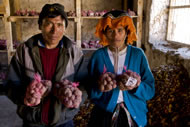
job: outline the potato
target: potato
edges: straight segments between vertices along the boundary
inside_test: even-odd
[[[40,104],[41,100],[40,98],[36,98],[36,101],[34,102],[34,106]]]
[[[111,81],[107,84],[113,85],[113,81]]]
[[[107,81],[105,79],[103,82],[103,85],[107,85]]]
[[[75,95],[72,95],[71,98],[72,101],[74,101],[76,97]]]
[[[106,79],[107,81],[111,81],[113,79],[109,76],[107,76]]]
[[[78,108],[80,104],[81,103],[74,103],[73,106],[74,108]]]
[[[73,101],[67,101],[65,104],[66,107],[72,108],[73,103],[71,102]]]
[[[46,92],[47,88],[42,86],[39,90],[40,94],[42,94],[42,95]]]
[[[116,78],[115,74],[109,72],[105,72],[107,73],[102,74],[99,79],[98,83],[100,91],[105,92],[112,90],[113,88],[116,88],[115,84],[116,86],[116,82],[115,78]],[[113,86],[114,84],[114,87]]]
[[[117,87],[116,83],[115,85],[114,83],[112,87],[113,87],[113,89]]]
[[[75,89],[73,92],[75,95],[80,96],[82,95],[82,93],[79,89]]]
[[[64,85],[68,85],[69,84],[69,80],[63,80],[61,83]]]
[[[40,102],[40,98],[32,97],[26,97],[24,100],[24,104],[28,106],[35,106],[39,104]]]
[[[105,88],[106,92],[107,90],[111,90],[112,88],[112,86],[110,85],[106,85]]]

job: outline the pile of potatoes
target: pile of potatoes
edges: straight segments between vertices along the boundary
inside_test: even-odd
[[[190,109],[190,84],[189,86],[190,81],[189,77],[188,72],[181,64],[178,63],[176,64],[161,65],[152,69],[152,72],[154,76],[155,80],[155,94],[154,98],[148,101],[147,102],[148,106],[147,106],[149,111],[147,114],[148,122],[148,126],[153,127],[161,127],[159,126],[166,127],[189,127]]]

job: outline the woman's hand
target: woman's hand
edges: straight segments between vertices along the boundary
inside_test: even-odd
[[[135,72],[133,72],[129,70],[127,71],[122,74],[117,76],[117,83],[120,89],[123,90],[132,90],[136,88],[140,85],[141,79],[140,75],[139,75]]]

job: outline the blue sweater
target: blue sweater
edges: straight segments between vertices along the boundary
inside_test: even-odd
[[[146,101],[150,99],[154,96],[155,93],[154,78],[149,67],[147,59],[143,51],[139,48],[138,48],[128,45],[127,48],[127,52],[124,65],[127,67],[127,70],[131,70],[137,73],[141,76],[141,82],[138,88],[135,89],[130,91],[123,91],[123,94],[124,102],[130,113],[132,117],[138,125],[139,126],[145,126],[147,123],[147,119],[146,114],[148,110],[147,109]],[[106,47],[96,50],[91,58],[88,66],[90,79],[90,98],[94,104],[95,103],[98,106],[107,111],[112,112],[113,112],[117,104],[117,101],[119,93],[119,88],[117,87],[114,89],[108,92],[101,92],[98,88],[97,82],[99,78],[99,77],[103,72],[104,66],[106,67],[107,71],[107,72],[111,72],[114,73],[114,67],[112,64],[108,54],[107,47]],[[122,71],[125,72],[125,70]]]

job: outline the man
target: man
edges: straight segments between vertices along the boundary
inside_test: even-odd
[[[24,43],[19,46],[16,52],[11,61],[6,85],[7,95],[18,107],[17,110],[18,115],[23,119],[23,127],[73,127],[74,125],[72,120],[74,116],[78,111],[78,108],[67,108],[57,96],[55,96],[55,93],[60,92],[58,88],[55,88],[55,82],[58,82],[64,79],[71,81],[75,81],[79,82],[82,81],[82,75],[78,73],[81,69],[83,58],[83,54],[81,50],[68,38],[64,36],[66,27],[68,26],[68,20],[63,5],[56,3],[54,4],[46,4],[42,9],[41,13],[40,13],[38,22],[41,33],[33,36]],[[24,101],[27,95],[26,92],[29,88],[34,80],[34,76],[38,73],[43,80],[48,80],[52,82],[52,87],[48,95],[41,97],[39,105],[30,106],[31,101],[27,103]]]

